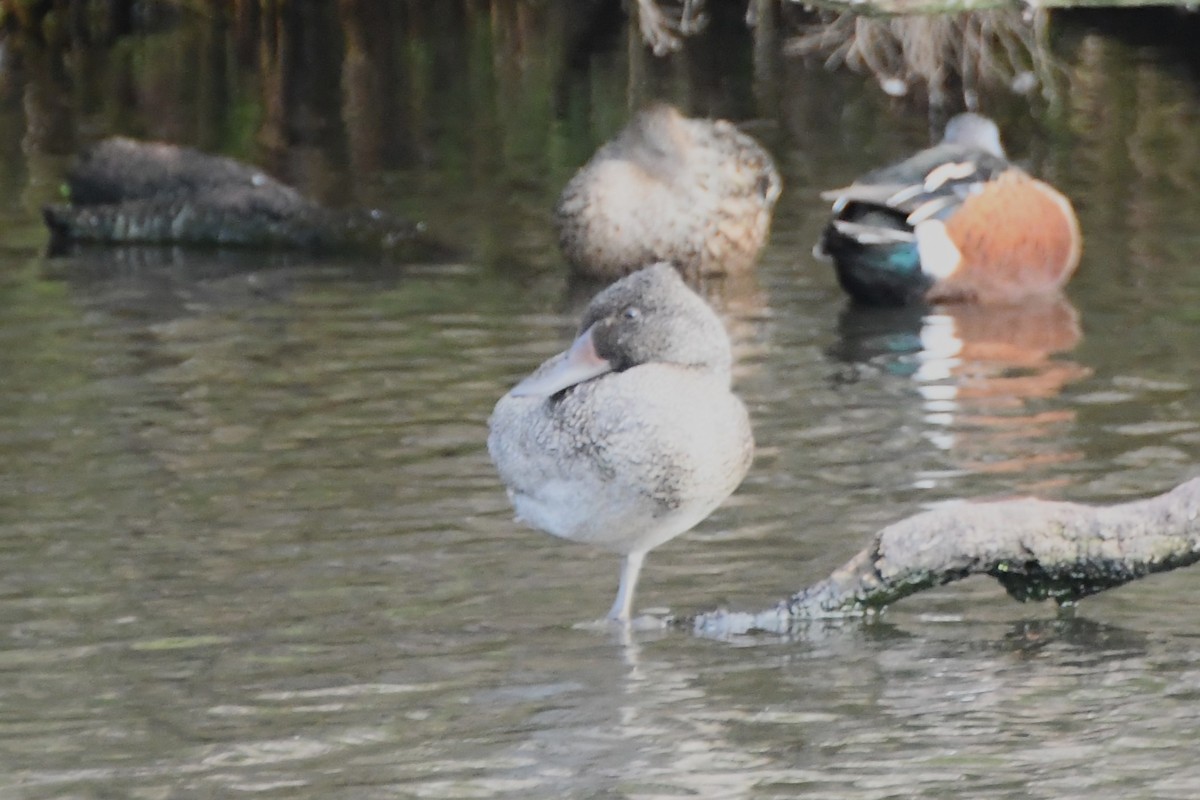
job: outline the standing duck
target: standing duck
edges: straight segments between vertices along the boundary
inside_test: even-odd
[[[996,124],[990,118],[966,112],[950,119],[941,142],[899,163],[870,172],[847,187],[822,193],[822,198],[833,201],[833,217],[823,234],[816,253],[833,259],[840,285],[857,301],[869,305],[954,302],[1015,303],[1031,296],[1056,292],[1068,281],[1080,261],[1082,242],[1081,229],[1070,201],[1053,187],[1029,175],[1006,159]]]
[[[768,235],[773,209],[780,193],[781,181],[771,157],[756,141],[725,120],[689,119],[670,105],[659,103],[640,111],[614,139],[600,148],[566,185],[554,212],[562,251],[578,275],[609,282],[655,261],[670,261],[691,280],[707,275],[746,272],[754,263]]]
[[[751,464],[754,444],[746,408],[731,390],[731,345],[722,323],[712,309],[686,285],[672,266],[662,262],[627,276],[595,295],[584,313],[577,338],[566,351],[546,361],[499,400],[489,422],[488,448],[520,521],[562,538],[596,545],[624,556],[617,595],[607,617],[628,623],[640,568],[647,552],[697,525],[737,488]]]

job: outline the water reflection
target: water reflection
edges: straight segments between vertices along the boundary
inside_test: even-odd
[[[129,325],[147,325],[221,309],[231,311],[244,308],[249,304],[285,301],[301,265],[313,263],[307,257],[286,253],[274,254],[235,250],[201,251],[183,247],[137,246],[118,247],[73,245],[68,254],[47,259],[42,270],[47,279],[63,282],[91,306]]]
[[[711,706],[700,673],[689,666],[685,656],[656,637],[625,636],[596,664],[568,702],[538,715],[538,721],[548,723],[514,747],[514,755],[529,759],[529,773],[537,778],[532,787],[539,796],[563,796],[582,791],[603,794],[616,791],[623,795],[731,797],[744,796],[771,768],[772,757],[752,751],[736,739],[729,714]]]
[[[1041,474],[1047,466],[1079,460],[1083,455],[1069,443],[1075,414],[1070,408],[1040,402],[1056,398],[1066,386],[1089,377],[1090,369],[1066,357],[1082,340],[1078,313],[1065,297],[1051,297],[1016,306],[946,305],[927,311],[916,309],[878,310],[849,306],[839,319],[840,342],[831,350],[835,357],[909,378],[920,397],[925,438],[947,454],[957,469],[970,473]],[[1014,484],[1016,492],[1049,488],[1043,477]],[[938,483],[936,474],[918,476],[916,486],[929,489]]]
[[[1127,691],[1162,664],[1163,656],[1143,634],[1086,619],[1064,618],[966,626],[875,623],[869,626],[820,632],[788,645],[760,639],[753,650],[730,648],[708,653],[705,671],[691,669],[698,648],[659,637],[620,642],[620,654],[591,646],[597,658],[575,684],[548,684],[530,730],[507,750],[489,757],[490,774],[466,783],[485,797],[513,790],[556,795],[573,792],[737,797],[813,794],[831,798],[917,796],[945,791],[988,797],[1021,797],[1030,774],[1071,781],[1085,766],[1099,787],[1146,770],[1134,749],[1125,748],[1109,723],[1133,726],[1139,740],[1156,749],[1185,782],[1198,775],[1186,742],[1171,741],[1169,731],[1187,707],[1186,684],[1196,672],[1176,673],[1146,700],[1157,710],[1149,717],[1123,699]],[[447,792],[453,786],[426,772],[419,792]],[[514,694],[537,691],[541,683],[507,689]],[[1184,797],[1164,782],[1165,796]],[[1104,675],[1099,686],[1088,677]]]

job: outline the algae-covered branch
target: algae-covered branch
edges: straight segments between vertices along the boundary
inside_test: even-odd
[[[963,504],[924,512],[884,528],[874,536],[868,546],[825,579],[798,592],[769,609],[752,613],[717,611],[698,615],[692,621],[698,632],[726,635],[757,630],[781,632],[809,619],[870,614],[919,591],[983,573],[997,579],[1012,598],[1022,601],[1051,599],[1063,605],[1148,575],[1187,566],[1200,560],[1200,478],[1195,478],[1164,494],[1152,498],[1104,507],[1029,499]]]

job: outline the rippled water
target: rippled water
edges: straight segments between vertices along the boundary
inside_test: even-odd
[[[902,601],[878,622],[812,625],[790,636],[711,641],[676,632],[613,633],[579,625],[605,612],[616,583],[617,559],[517,527],[484,452],[485,421],[497,396],[568,338],[583,297],[566,285],[548,226],[548,207],[562,179],[594,143],[573,142],[546,170],[541,149],[502,125],[499,153],[458,141],[469,167],[441,152],[338,190],[425,211],[464,243],[463,259],[427,265],[153,249],[43,257],[36,211],[66,160],[16,136],[31,97],[9,92],[5,109],[8,245],[0,254],[0,548],[0,796],[7,798],[196,797],[462,797],[1195,798],[1200,791],[1195,704],[1200,692],[1200,589],[1191,570],[1154,577],[1086,601],[1069,617],[1045,605],[1018,606],[985,579],[952,585]],[[744,487],[703,525],[651,554],[639,591],[641,609],[759,608],[821,577],[855,553],[875,529],[928,506],[1017,493],[1104,503],[1160,492],[1194,475],[1200,435],[1196,381],[1200,183],[1194,161],[1173,161],[1200,139],[1196,85],[1162,54],[1080,29],[1067,39],[1072,60],[1113,66],[1076,75],[1063,118],[1070,134],[1047,143],[1017,122],[1013,150],[1076,198],[1089,244],[1068,300],[995,315],[958,309],[924,317],[848,310],[827,267],[810,256],[824,213],[815,193],[926,140],[921,122],[846,77],[788,61],[780,85],[808,92],[759,95],[753,128],[771,143],[789,180],[771,245],[755,278],[712,292],[737,341],[737,386],[752,412],[760,452]],[[1109,133],[1094,114],[1133,86],[1159,114],[1132,126],[1149,145]],[[621,94],[625,75],[605,71],[614,49],[586,76],[594,98]],[[717,109],[745,109],[738,86],[704,86]],[[577,77],[564,88],[570,109],[586,102]],[[831,138],[832,102],[845,131]]]

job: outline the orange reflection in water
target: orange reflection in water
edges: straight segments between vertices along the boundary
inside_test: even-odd
[[[1067,385],[1090,376],[1089,368],[1062,356],[1075,348],[1082,338],[1078,314],[1066,298],[1056,297],[1017,306],[941,306],[922,319],[920,366],[915,374],[924,402],[932,440],[952,455],[957,466],[974,472],[1028,474],[1032,482],[1022,488],[1041,488],[1061,484],[1062,479],[1046,478],[1041,468],[1082,459],[1082,453],[1072,445],[1069,435],[1076,416],[1073,408],[1052,402]]]
[[[928,309],[887,309],[847,308],[841,319],[836,357],[847,362],[874,365],[885,374],[905,378],[917,389],[920,435],[943,453],[949,464],[915,475],[915,484],[926,489],[966,473],[1019,475],[1021,479],[1005,485],[1013,491],[1033,492],[1063,483],[1053,466],[1078,461],[1083,457],[1072,436],[1077,412],[1059,398],[1065,387],[1090,375],[1090,370],[1068,357],[1083,339],[1078,314],[1066,298],[1055,296],[1016,306],[947,305]]]

